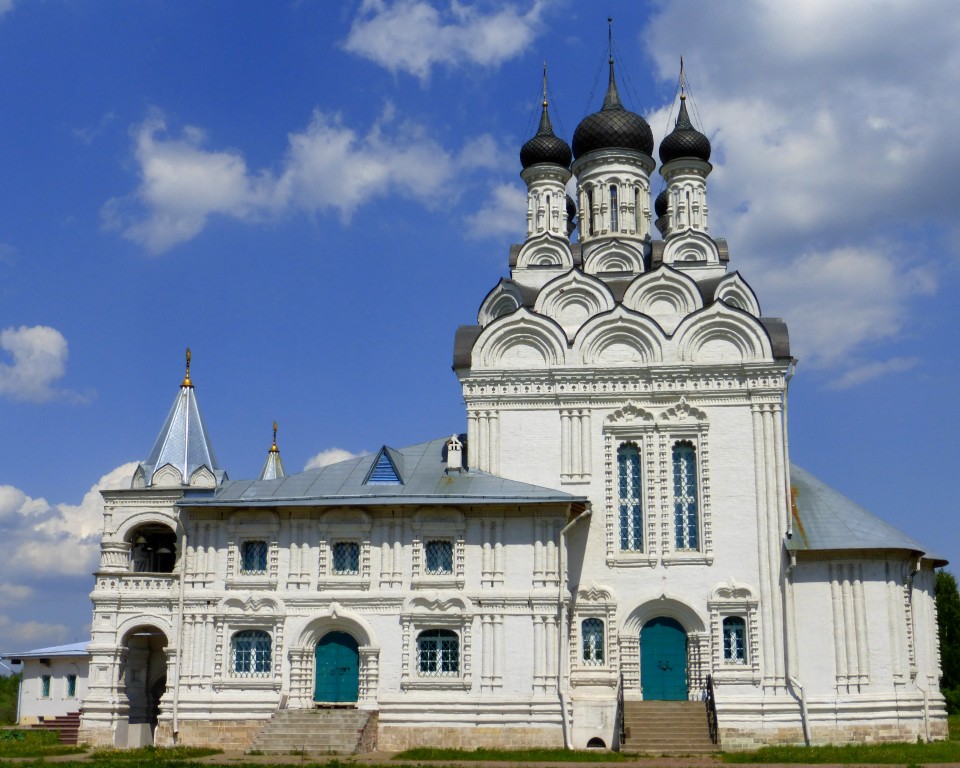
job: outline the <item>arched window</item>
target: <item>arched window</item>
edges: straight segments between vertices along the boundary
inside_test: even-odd
[[[451,630],[432,629],[421,632],[417,638],[417,667],[419,675],[428,677],[459,676],[460,672],[459,645],[459,637]]]
[[[731,664],[739,664],[743,665],[747,663],[746,644],[746,624],[744,619],[740,617],[728,617],[723,620],[723,655],[724,663]]]
[[[620,550],[639,552],[643,550],[643,525],[640,453],[636,443],[623,443],[617,451],[620,530]]]
[[[609,189],[610,199],[610,229],[613,233],[619,231],[619,214],[618,193],[616,185],[610,185]]]
[[[643,230],[641,223],[642,213],[640,193],[639,187],[634,189],[635,195],[635,230],[639,235]]]
[[[581,626],[582,640],[582,660],[585,665],[604,665],[604,625],[602,620],[597,618],[588,618],[583,621]]]
[[[592,235],[596,233],[596,230],[594,214],[594,196],[593,191],[591,188],[587,193],[588,214],[587,217],[587,234]]]
[[[698,526],[698,474],[695,448],[690,441],[680,441],[674,444],[672,453],[673,465],[674,499],[675,546],[677,550],[695,550],[699,547]]]
[[[233,637],[232,642],[233,672],[234,676],[267,676],[271,674],[271,637],[267,632],[259,630],[245,630],[236,633]]]

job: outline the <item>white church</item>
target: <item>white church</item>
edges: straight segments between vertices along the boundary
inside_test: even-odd
[[[519,152],[528,199],[526,240],[509,250],[509,273],[481,299],[476,323],[457,328],[452,359],[466,406],[465,432],[288,476],[274,440],[259,479],[231,480],[217,462],[189,370],[149,457],[137,470],[130,489],[106,491],[101,557],[94,584],[88,684],[80,740],[98,745],[215,744],[231,750],[270,746],[269,731],[297,721],[319,732],[325,723],[349,716],[356,749],[395,750],[417,745],[642,748],[668,736],[685,716],[725,749],[761,745],[946,738],[933,585],[939,557],[791,463],[787,448],[787,395],[794,368],[785,322],[763,315],[755,292],[730,263],[728,245],[708,229],[709,139],[691,124],[683,95],[675,128],[658,146],[664,190],[653,203],[654,143],[649,124],[620,103],[612,63],[603,108],[580,121],[570,145],[553,133],[545,98],[539,130]],[[576,200],[565,190],[575,176]]]

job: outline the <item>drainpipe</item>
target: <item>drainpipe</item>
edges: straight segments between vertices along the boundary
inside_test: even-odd
[[[923,696],[923,717],[925,741],[928,742],[932,741],[930,731],[930,711],[929,700],[930,690],[926,680],[922,687],[920,684],[921,678],[926,675],[918,669],[914,681],[916,686]],[[921,558],[918,557],[909,578],[911,610],[911,619],[914,624],[914,642],[916,642],[916,607],[914,604],[914,591],[913,587],[915,575],[921,570]]]
[[[793,597],[793,590],[792,571],[796,563],[796,555],[790,552],[790,561],[786,570],[785,588],[787,632],[787,671],[786,680],[794,697],[799,701],[802,729],[806,746],[811,746],[811,736],[808,707],[804,687],[797,676],[796,641],[796,630]]]
[[[789,444],[788,433],[789,428],[788,411],[788,395],[790,382],[796,371],[798,360],[794,357],[788,366],[785,376],[785,386],[783,398],[783,441],[785,484],[787,496],[786,502],[787,506],[786,513],[786,533],[788,540],[793,535],[792,494],[790,480]]]
[[[567,606],[564,593],[568,591],[567,578],[566,535],[576,524],[592,515],[592,510],[587,509],[567,524],[560,532],[559,541],[560,549],[559,553],[558,604],[559,626],[558,647],[558,695],[560,700],[564,742],[565,748],[569,750],[573,749],[570,723],[568,721],[568,704],[566,684],[569,674],[568,668],[569,660],[567,651],[569,644],[569,633],[567,611]]]
[[[187,558],[186,548],[187,536],[182,521],[178,521],[181,529],[178,609],[175,648],[176,654],[174,672],[174,683],[172,717],[172,728],[174,745],[178,743],[179,727],[179,720],[178,716],[180,684],[181,659],[183,644],[183,629],[185,589],[185,581]]]

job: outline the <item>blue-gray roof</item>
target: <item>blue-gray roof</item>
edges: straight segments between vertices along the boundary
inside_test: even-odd
[[[945,560],[903,532],[879,518],[824,483],[805,470],[791,463],[791,483],[793,490],[793,537],[787,541],[787,548],[793,551],[834,550],[905,550],[917,553],[940,564],[946,564]]]
[[[420,505],[431,504],[518,504],[542,503],[587,504],[586,497],[576,496],[557,490],[510,480],[475,470],[447,471],[446,454],[447,437],[400,449],[384,448],[372,454],[273,480],[241,480],[225,482],[213,492],[188,492],[178,505],[185,508],[207,506],[332,506],[386,504]],[[402,479],[402,483],[365,483],[376,460],[385,451]]]
[[[184,484],[188,484],[193,473],[204,465],[219,481],[225,475],[218,464],[200,412],[193,385],[185,381],[181,388],[147,460],[140,465],[144,473],[144,485],[151,486],[154,473],[168,463],[179,470]]]
[[[90,641],[84,641],[71,644],[43,648],[16,653],[8,653],[2,654],[2,658],[17,660],[27,658],[81,657],[89,655],[87,649]]]

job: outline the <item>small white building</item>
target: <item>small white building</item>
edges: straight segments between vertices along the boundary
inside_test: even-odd
[[[24,726],[35,725],[41,717],[48,719],[78,713],[86,696],[89,658],[87,650],[88,642],[84,642],[38,649],[17,653],[4,654],[3,658],[14,664],[22,664],[22,669],[18,703],[18,724]]]
[[[101,559],[94,583],[89,687],[80,738],[93,744],[197,743],[245,747],[277,710],[341,704],[369,712],[379,746],[617,745],[623,712],[637,702],[715,699],[720,738],[726,746],[945,738],[933,589],[935,567],[944,561],[790,463],[785,408],[794,365],[785,322],[765,316],[745,277],[729,269],[730,251],[708,228],[709,140],[690,123],[685,104],[659,151],[665,188],[651,207],[653,138],[648,123],[619,103],[612,65],[603,108],[578,124],[571,147],[553,133],[545,101],[538,133],[521,149],[522,177],[528,188],[528,237],[509,251],[509,273],[481,301],[476,323],[457,329],[452,360],[465,403],[465,433],[286,476],[275,440],[259,479],[231,481],[216,461],[188,371],[155,446],[127,489],[106,491]],[[565,194],[575,173],[578,203]]]

